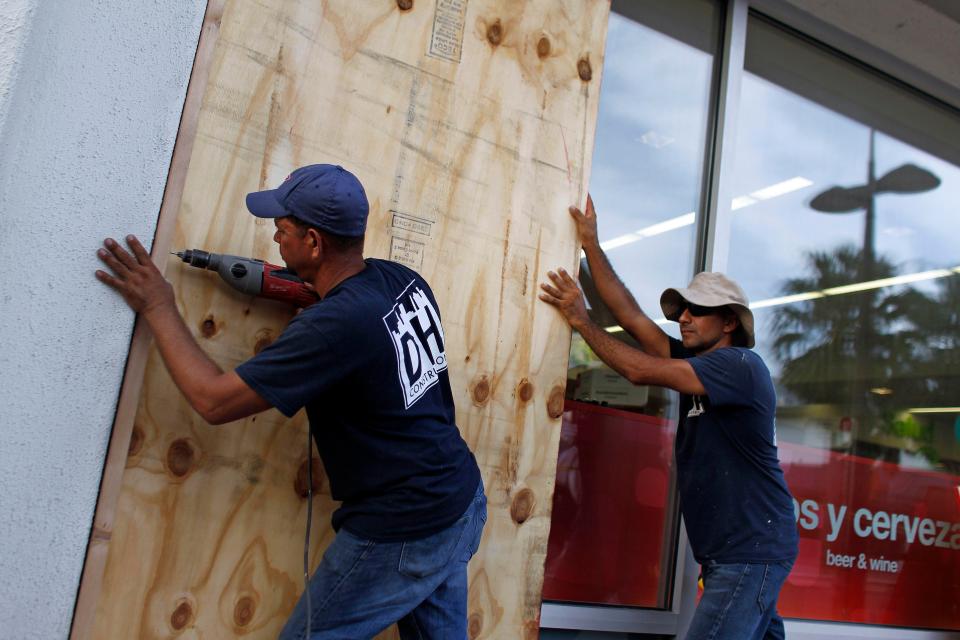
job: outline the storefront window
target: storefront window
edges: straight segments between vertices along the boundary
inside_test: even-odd
[[[735,198],[729,214],[719,221],[731,238],[724,264],[716,265],[742,284],[752,300],[757,327],[757,348],[773,374],[778,393],[777,431],[781,458],[795,504],[801,538],[800,558],[781,593],[780,611],[785,617],[954,630],[960,629],[960,253],[960,116],[753,16],[750,20],[737,130]]]
[[[700,205],[718,17],[713,1],[686,0],[660,3],[614,3],[608,33],[590,189],[597,208],[601,242],[615,269],[650,317],[663,320],[658,301],[664,287],[685,285],[692,274],[696,223]],[[572,347],[543,596],[545,600],[658,608],[667,607],[677,530],[672,450],[677,416],[677,395],[663,388],[635,387],[603,365],[576,334]],[[593,319],[621,339],[629,341],[596,296],[585,264],[580,276]]]

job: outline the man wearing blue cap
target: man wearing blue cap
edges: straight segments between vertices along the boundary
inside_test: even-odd
[[[438,305],[428,284],[415,272],[395,262],[362,258],[368,203],[361,182],[342,167],[322,164],[297,168],[278,188],[248,194],[247,207],[255,216],[274,219],[281,256],[288,267],[313,286],[321,299],[296,316],[276,341],[231,372],[224,372],[201,350],[176,309],[173,292],[136,238],[127,236],[133,256],[109,238],[97,253],[115,274],[98,271],[97,278],[118,290],[130,306],[147,320],[171,377],[194,408],[211,424],[228,423],[274,406],[289,417],[304,407],[330,482],[332,498],[343,502],[331,519],[337,534],[308,585],[312,605],[309,638],[369,638],[396,621],[402,638],[466,638],[467,563],[477,549],[486,517],[486,500],[477,464],[456,426]],[[284,640],[307,637],[307,597],[304,593],[281,634]]]

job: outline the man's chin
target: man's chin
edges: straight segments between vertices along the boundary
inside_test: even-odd
[[[701,341],[696,338],[696,336],[687,335],[683,335],[680,340],[685,348],[694,354],[699,354],[706,350],[706,345]]]

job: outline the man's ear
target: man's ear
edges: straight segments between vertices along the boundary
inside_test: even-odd
[[[311,255],[315,258],[319,257],[323,250],[322,245],[322,236],[318,233],[316,229],[310,228],[307,231],[305,238],[311,250]]]
[[[723,332],[729,334],[733,334],[740,325],[739,316],[735,312],[731,311],[724,314],[724,319]]]

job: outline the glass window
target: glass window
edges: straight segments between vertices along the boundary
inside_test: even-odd
[[[960,115],[753,15],[750,19],[737,129],[735,194],[729,215],[718,221],[730,231],[725,265],[716,265],[742,284],[752,301],[757,327],[757,348],[773,374],[778,393],[777,425],[781,460],[794,498],[801,538],[800,557],[780,596],[780,612],[787,617],[960,630],[960,276]]]
[[[701,198],[712,78],[719,19],[715,4],[707,0],[672,0],[668,2],[614,3],[609,25],[590,189],[598,212],[600,240],[615,269],[651,318],[662,318],[658,299],[664,287],[685,285],[692,275],[696,224]],[[636,387],[606,368],[576,334],[572,345],[543,596],[547,600],[666,608],[675,552],[677,518],[674,501],[672,448],[677,416],[677,395],[661,388]],[[595,321],[629,342],[597,297],[584,262],[580,279]]]

